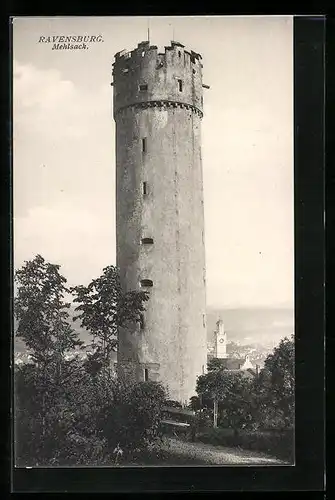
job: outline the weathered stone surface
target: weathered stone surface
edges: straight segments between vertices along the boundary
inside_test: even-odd
[[[142,330],[137,326],[132,329],[120,329],[118,360],[120,372],[126,365],[129,378],[144,380],[146,368],[151,380],[160,380],[168,387],[170,399],[186,402],[195,392],[196,378],[203,373],[207,360],[205,313],[206,309],[203,192],[201,151],[202,79],[199,57],[188,54],[180,44],[167,49],[162,57],[157,54],[157,49],[143,45],[126,56],[117,57],[114,67],[114,116],[116,123],[116,175],[117,263],[121,272],[121,281],[125,290],[139,289],[141,279],[151,279],[154,285],[148,289],[150,296]],[[153,245],[141,245],[141,238],[153,238]],[[147,85],[147,90],[139,91],[139,85]],[[122,73],[126,65],[130,70],[126,73]],[[144,181],[146,193],[142,194]],[[182,92],[178,81],[182,81]]]

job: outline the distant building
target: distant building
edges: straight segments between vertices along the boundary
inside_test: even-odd
[[[248,354],[246,357],[240,358],[219,358],[222,366],[226,369],[231,370],[245,370],[254,368],[252,363],[251,363]]]
[[[222,320],[220,319],[216,322],[217,328],[215,332],[215,357],[218,358],[226,358],[227,356],[227,335],[224,329],[224,325]]]
[[[214,346],[208,346],[207,356],[208,360],[215,358],[219,360],[224,369],[230,371],[242,371],[247,376],[253,377],[258,376],[259,369],[259,365],[254,366],[250,359],[249,353],[242,357],[236,352],[227,353],[227,332],[225,331],[223,322],[220,318],[216,323],[217,327],[214,333]]]

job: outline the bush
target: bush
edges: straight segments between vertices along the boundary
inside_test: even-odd
[[[163,406],[166,396],[162,387],[154,382],[144,382],[126,388],[116,382],[107,387],[103,376],[91,377],[82,370],[81,384],[72,382],[70,387],[64,386],[62,391],[47,392],[43,395],[48,405],[42,405],[41,394],[37,390],[39,379],[38,369],[33,365],[18,370],[16,374],[16,397],[15,420],[16,448],[16,466],[69,465],[98,465],[114,463],[116,447],[121,449],[120,457],[127,459],[148,448],[162,436],[161,425]]]
[[[103,379],[93,378],[79,368],[81,377],[75,378],[75,374],[61,387],[52,384],[51,379],[45,389],[41,391],[41,383],[44,379],[36,365],[26,365],[15,370],[15,396],[16,400],[15,409],[15,464],[20,466],[85,464],[91,466],[104,461],[106,445],[104,440],[99,438],[97,434],[96,415],[103,403],[111,397],[111,386],[107,387]]]
[[[239,447],[244,449],[268,453],[276,456],[284,460],[293,461],[294,457],[294,436],[292,430],[284,431],[265,430],[251,431],[241,431],[236,435],[233,429],[229,428],[210,428],[212,429],[202,432],[198,437],[199,440],[205,443],[230,447]]]
[[[212,420],[212,415],[209,411],[203,410],[201,410],[196,412],[194,420],[195,427],[196,425],[197,432],[201,432],[203,430],[211,428],[213,419]]]
[[[161,385],[155,382],[142,382],[127,388],[119,386],[113,401],[109,405],[102,408],[99,415],[98,424],[100,431],[100,436],[106,439],[111,455],[115,449],[119,447],[125,455],[125,458],[147,449],[162,437],[161,421],[163,414],[163,408],[166,396],[165,392]]]
[[[105,465],[110,465],[111,461],[110,455],[109,455],[106,441],[97,437],[98,436],[86,437],[79,433],[69,433],[62,443],[62,448],[58,447],[57,452],[51,460],[50,458],[48,464],[61,466],[80,465],[100,466]]]
[[[189,403],[188,408],[194,411],[199,411],[201,408],[201,402],[199,397],[197,396],[192,396]]]
[[[171,408],[182,408],[182,404],[180,402],[173,400],[166,400],[165,402],[164,400],[164,405]]]

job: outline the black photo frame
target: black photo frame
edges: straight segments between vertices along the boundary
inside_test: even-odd
[[[131,493],[165,492],[274,491],[324,491],[325,417],[324,407],[325,393],[324,368],[325,304],[325,257],[324,224],[325,196],[324,192],[325,130],[325,16],[295,16],[294,21],[294,123],[295,231],[295,326],[296,358],[296,424],[295,439],[296,461],[294,466],[203,467],[93,468],[16,468],[13,463],[12,386],[12,273],[12,165],[7,156],[7,169],[2,169],[2,223],[3,241],[7,243],[2,261],[6,278],[2,280],[2,296],[5,304],[7,337],[2,336],[2,373],[8,396],[2,408],[9,431],[5,444],[10,490],[15,493],[55,492],[106,493],[126,492]],[[5,124],[5,149],[10,148],[11,131],[10,120]],[[4,88],[10,103],[11,66],[5,61],[9,87]],[[11,42],[9,37],[8,49],[11,59]]]

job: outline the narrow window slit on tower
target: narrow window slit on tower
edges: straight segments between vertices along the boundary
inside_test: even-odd
[[[142,152],[145,153],[147,149],[146,138],[142,138]]]
[[[149,379],[149,372],[147,368],[145,368],[144,371],[144,380],[146,383]]]
[[[153,238],[142,238],[141,242],[143,243],[141,244],[152,244],[154,243]]]
[[[141,285],[141,287],[152,287],[153,285],[153,281],[149,279],[142,279],[140,283]]]
[[[179,50],[178,53],[179,59],[181,56],[181,52]]]
[[[177,82],[178,80],[178,87],[180,92],[182,92],[183,87],[183,83],[182,80],[178,79]]]
[[[147,184],[147,182],[143,182],[142,189],[143,187],[143,195],[147,195],[148,191]]]
[[[205,314],[203,314],[203,326],[205,329],[206,325]]]
[[[140,315],[139,322],[140,326],[140,330],[144,330],[145,325],[144,320],[144,316],[142,312]]]
[[[147,91],[148,89],[148,85],[146,84],[140,84],[139,86],[139,90],[142,91]]]

